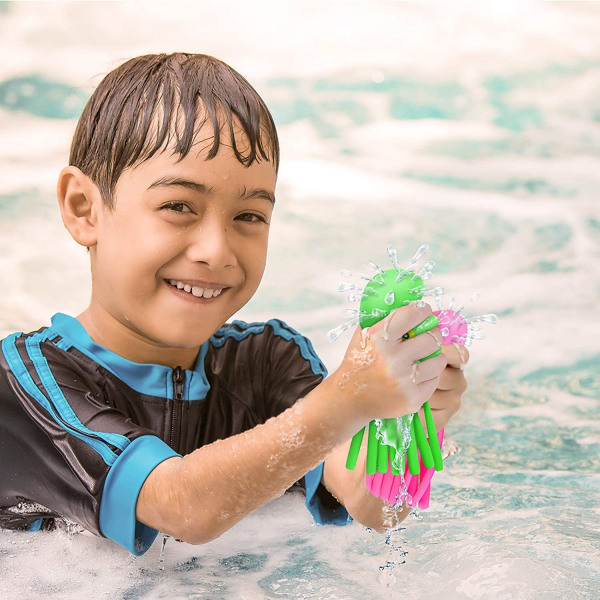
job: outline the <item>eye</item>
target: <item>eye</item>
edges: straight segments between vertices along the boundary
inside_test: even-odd
[[[181,214],[190,214],[193,212],[187,204],[183,202],[176,202],[172,201],[174,202],[169,202],[161,207],[161,211],[165,209],[174,212]]]
[[[252,213],[242,213],[236,217],[236,219],[247,223],[261,223],[268,224],[268,222],[264,216],[258,214]]]

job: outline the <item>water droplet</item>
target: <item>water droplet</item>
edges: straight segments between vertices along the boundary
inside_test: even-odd
[[[345,269],[341,269],[340,272],[340,274],[344,277],[351,277],[352,275],[352,274],[349,270]]]
[[[442,304],[440,296],[446,293],[446,289],[442,287],[437,287],[433,288],[424,288],[423,296],[434,296],[437,305],[439,310],[442,310]]]
[[[159,570],[164,570],[164,554],[167,541],[168,537],[170,537],[166,534],[163,534],[163,538],[159,557]]]
[[[418,308],[422,308],[426,306],[426,303],[422,300],[418,300],[416,301],[412,301],[408,303]]]
[[[478,292],[474,292],[470,299],[470,302],[474,302],[478,300],[480,298],[481,294]]]
[[[362,300],[363,296],[363,294],[349,294],[346,296],[346,300],[349,302],[357,302]]]
[[[378,284],[382,286],[385,286],[385,280],[382,274],[379,273],[375,275],[372,280]]]
[[[400,269],[400,265],[399,265],[397,252],[396,248],[392,245],[388,245],[387,249],[388,255],[389,256],[391,261],[394,268],[398,270]]]
[[[356,284],[344,282],[340,284],[338,288],[338,292],[344,292],[346,291],[360,289]]]
[[[429,261],[419,270],[418,274],[422,279],[426,278],[427,279],[431,278],[431,272],[435,266],[435,262],[431,261]]]
[[[372,261],[368,259],[364,262],[379,274],[384,274],[384,270],[380,268],[377,264]]]
[[[363,296],[364,296],[368,298],[370,296],[374,296],[378,299],[379,295],[373,288],[367,287],[366,287],[363,292]]]
[[[389,313],[388,311],[377,308],[374,308],[371,312],[371,316],[375,318],[382,318],[386,317]]]
[[[479,318],[483,321],[486,322],[493,324],[497,324],[498,323],[498,319],[496,314],[491,313],[487,315],[483,315]]]
[[[370,328],[366,327],[365,328],[361,330],[361,341],[360,343],[361,349],[365,349],[368,341],[370,340],[369,329]]]
[[[358,318],[355,318],[331,330],[327,333],[327,337],[328,341],[332,342],[337,340],[345,331],[358,324]]]
[[[429,249],[427,245],[421,245],[418,249],[413,258],[410,262],[415,262],[419,260],[428,250]]]
[[[443,337],[447,337],[448,336],[450,332],[448,328],[444,328],[440,330],[440,334],[441,333]]]
[[[390,306],[394,304],[395,300],[395,295],[393,290],[390,290],[386,295],[384,299],[385,303]]]

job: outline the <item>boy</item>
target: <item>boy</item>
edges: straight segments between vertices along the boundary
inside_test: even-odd
[[[364,489],[364,448],[361,467],[348,472],[344,465],[350,437],[371,420],[416,412],[429,398],[439,429],[456,410],[466,386],[462,370],[468,356],[449,346],[441,356],[413,365],[442,345],[439,330],[402,342],[402,335],[431,314],[431,308],[405,307],[396,311],[372,329],[364,349],[357,330],[339,369],[328,377],[309,341],[281,322],[226,324],[227,319],[245,305],[257,289],[264,270],[279,158],[277,132],[266,106],[248,82],[224,63],[206,55],[147,55],[130,60],[106,76],[87,103],[74,135],[69,166],[60,173],[57,191],[63,223],[73,238],[90,252],[92,287],[90,306],[75,318],[58,313],[48,328],[4,338],[0,358],[0,526],[25,529],[50,528],[56,520],[74,521],[87,530],[110,538],[138,556],[149,548],[159,530],[194,544],[206,543],[300,480],[306,489],[306,504],[318,523],[345,524],[351,517],[378,530],[395,524],[391,508]]]

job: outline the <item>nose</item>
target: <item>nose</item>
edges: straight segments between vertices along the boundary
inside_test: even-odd
[[[211,271],[218,271],[228,267],[233,267],[237,266],[237,260],[227,227],[220,215],[212,215],[212,217],[206,217],[198,228],[193,232],[193,236],[187,249],[187,258],[191,261],[205,264]]]

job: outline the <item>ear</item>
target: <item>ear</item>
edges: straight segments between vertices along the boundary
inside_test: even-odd
[[[63,169],[59,176],[57,187],[57,196],[63,222],[66,228],[77,243],[88,248],[95,245],[97,241],[98,220],[103,208],[102,198],[97,186],[78,167],[68,166]]]

